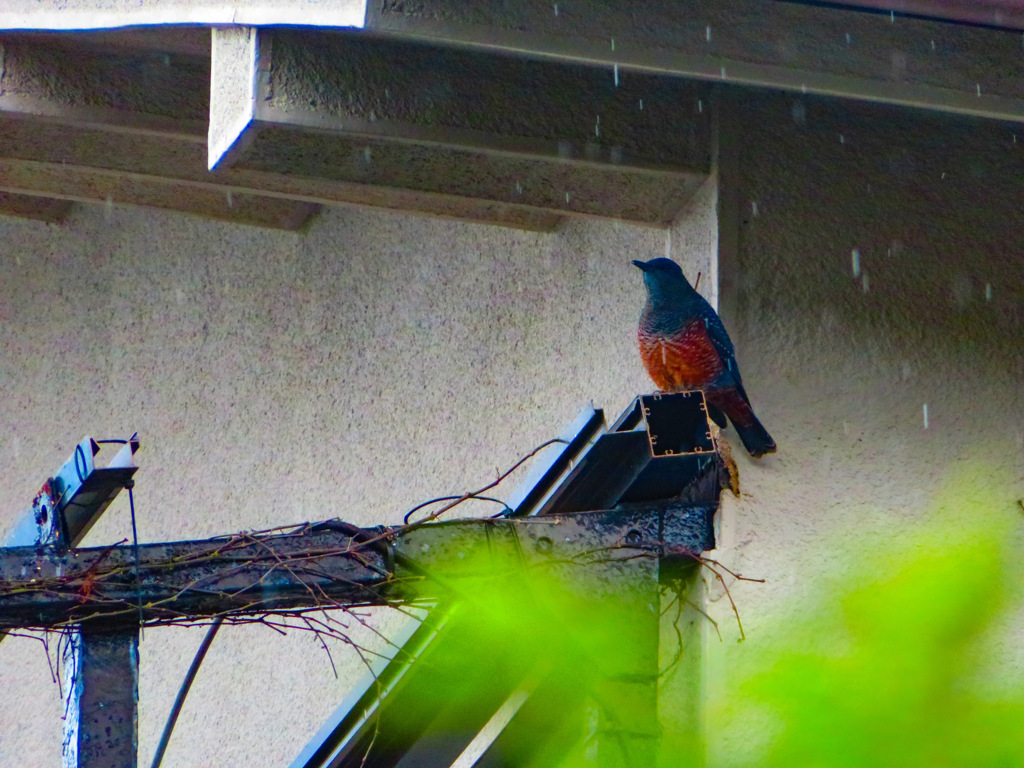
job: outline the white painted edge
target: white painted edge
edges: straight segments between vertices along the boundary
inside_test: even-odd
[[[211,101],[208,134],[208,171],[219,170],[229,164],[228,154],[246,139],[246,133],[255,118],[258,73],[257,68],[259,37],[254,27],[238,27],[229,29],[213,29],[211,49]],[[231,72],[232,66],[237,67],[238,62],[230,58],[226,61],[221,61],[224,38],[245,36],[246,56],[242,73],[249,72],[244,105],[220,104],[226,97],[217,86],[220,79],[228,80],[236,73]],[[218,119],[223,111],[230,111],[231,106],[243,106],[232,125],[226,126],[218,124]]]
[[[69,3],[58,0],[40,0],[19,3],[25,9],[0,11],[0,30],[67,31],[165,25],[245,25],[250,26],[293,25],[300,19],[303,26],[350,28],[364,28],[367,0],[335,0],[331,2],[312,2],[308,0],[241,0],[237,2],[213,2],[199,6],[188,0],[144,0],[136,7],[96,9],[87,6],[101,4],[95,0],[78,0],[79,8],[66,8]],[[3,2],[10,7],[9,0]]]

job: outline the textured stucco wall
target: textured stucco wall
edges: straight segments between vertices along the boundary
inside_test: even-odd
[[[360,524],[395,523],[420,500],[478,487],[535,445],[557,434],[591,398],[614,418],[636,393],[650,391],[635,351],[635,327],[644,291],[630,260],[664,254],[666,232],[607,223],[571,223],[555,234],[529,233],[393,214],[330,209],[301,233],[281,233],[149,211],[81,207],[61,226],[0,219],[0,389],[0,459],[7,469],[0,495],[0,534],[83,435],[123,437],[138,429],[142,440],[136,489],[139,535],[145,541],[190,538],[335,516]],[[287,765],[363,672],[354,655],[334,647],[339,680],[313,638],[298,632],[282,638],[267,628],[226,628],[218,636],[189,696],[166,757],[167,766]],[[46,766],[59,763],[61,704],[38,643],[8,638],[0,648],[0,765]],[[140,764],[148,764],[171,702],[204,629],[147,630],[141,645]],[[707,184],[672,234],[673,254],[689,253],[707,276],[714,243],[714,183]],[[87,546],[116,541],[131,534],[126,499],[119,499],[87,537]]]
[[[757,463],[741,462],[743,498],[725,500],[719,555],[724,562],[768,583],[733,585],[749,641],[739,646],[727,602],[716,591],[711,611],[726,632],[726,643],[709,642],[707,659],[712,690],[729,690],[731,671],[779,628],[780,617],[798,617],[827,584],[839,549],[855,558],[887,547],[894,522],[923,521],[937,510],[943,487],[964,471],[991,489],[1008,510],[1024,495],[1024,246],[1018,225],[1024,196],[1024,143],[1014,143],[1014,126],[799,96],[741,93],[734,111],[739,203],[736,313],[730,320],[745,380],[759,415],[778,442],[778,453]],[[1019,641],[1023,618],[999,650],[1008,681],[1024,675],[1024,644]],[[709,749],[709,765],[728,764],[729,744],[751,738],[751,733],[717,731]],[[858,250],[860,275],[853,276],[852,249]],[[924,426],[923,405],[928,404],[929,424]]]

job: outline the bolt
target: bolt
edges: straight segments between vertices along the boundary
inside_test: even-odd
[[[642,534],[638,530],[634,529],[628,532],[625,537],[625,540],[628,545],[636,545],[640,543],[642,539]]]

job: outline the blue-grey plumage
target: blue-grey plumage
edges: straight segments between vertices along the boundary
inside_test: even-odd
[[[756,457],[776,450],[775,443],[754,414],[743,386],[731,339],[715,310],[689,283],[678,264],[668,258],[657,258],[647,262],[633,261],[643,273],[648,296],[640,320],[638,335],[641,357],[645,367],[658,388],[670,392],[700,389],[705,392],[710,415],[719,426],[725,427],[726,415],[733,424],[749,452]]]

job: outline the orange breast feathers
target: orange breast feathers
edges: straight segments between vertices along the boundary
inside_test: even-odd
[[[667,392],[707,388],[723,370],[724,365],[719,353],[708,336],[703,320],[697,320],[672,335],[653,334],[640,328],[638,335],[640,354],[643,365],[658,388]]]

